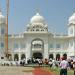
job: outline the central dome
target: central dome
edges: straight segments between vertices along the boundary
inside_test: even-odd
[[[33,23],[44,23],[44,18],[38,13],[36,13],[36,15],[32,17],[30,22]]]
[[[37,14],[33,16],[30,20],[29,24],[27,26],[27,31],[32,32],[48,32],[48,27],[46,23],[44,17],[43,19],[43,15],[42,17],[39,13],[35,13]]]

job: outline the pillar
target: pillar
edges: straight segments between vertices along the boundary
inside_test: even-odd
[[[45,58],[48,59],[49,57],[49,56],[48,52],[49,54],[48,49],[48,44],[47,41],[44,45],[44,60]]]

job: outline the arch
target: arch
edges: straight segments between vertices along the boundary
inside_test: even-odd
[[[60,60],[60,54],[56,54],[56,60]]]
[[[65,53],[64,52],[63,56],[66,60],[67,58],[67,54]]]
[[[26,58],[25,54],[22,54],[21,56],[21,60],[25,59]]]
[[[34,52],[32,57],[36,59],[39,58],[37,59],[42,59],[43,58],[42,53],[38,52],[35,52],[35,54]]]
[[[31,43],[31,52],[32,58],[34,55],[36,59],[37,58],[41,58],[39,59],[43,58],[42,52],[43,54],[44,52],[44,41],[43,40],[39,38],[36,38],[32,40]],[[36,55],[34,54],[40,55],[40,57],[38,56],[39,57],[35,56]]]
[[[31,43],[31,44],[35,41],[41,41],[42,43],[43,44],[44,44],[43,40],[39,38],[35,38],[37,39],[33,39]]]
[[[49,60],[50,58],[53,59],[54,58],[53,54],[49,54]]]
[[[33,40],[32,39],[31,45],[31,49],[34,48],[39,48],[44,49],[44,44],[43,40],[39,39],[41,38],[37,38]]]
[[[14,54],[14,61],[18,61],[19,59],[18,54]]]

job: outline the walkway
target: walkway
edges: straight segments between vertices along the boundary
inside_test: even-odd
[[[34,68],[30,67],[26,67],[16,66],[0,66],[0,75],[54,75],[52,73],[47,70],[40,67]]]
[[[13,66],[0,66],[0,75],[33,75],[32,71],[35,70],[33,68],[29,67],[25,67]]]
[[[33,75],[55,75],[51,72],[50,72],[47,70],[40,68],[35,68],[33,71]]]

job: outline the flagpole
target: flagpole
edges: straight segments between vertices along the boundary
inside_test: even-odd
[[[6,31],[5,36],[5,45],[6,55],[7,61],[9,59],[8,46],[8,22],[9,10],[9,0],[6,0],[6,29],[5,33]]]

